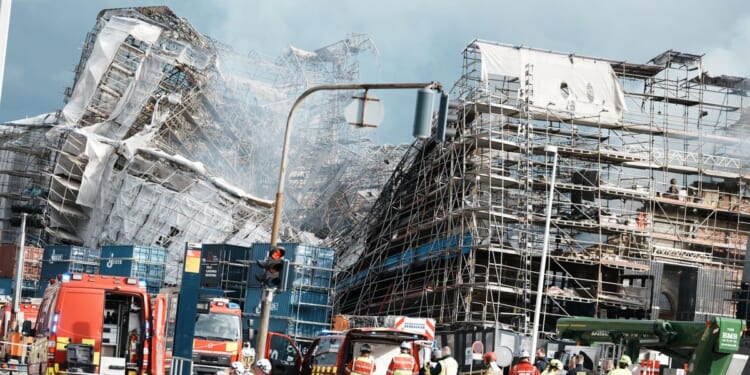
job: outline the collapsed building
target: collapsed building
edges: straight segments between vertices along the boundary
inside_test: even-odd
[[[307,88],[319,84],[355,82],[359,79],[359,55],[368,52],[377,53],[374,43],[364,35],[352,34],[345,39],[312,51],[291,47],[275,59],[256,52],[242,54],[200,33],[166,7],[143,7],[102,10],[85,40],[72,87],[65,91],[65,104],[61,111],[2,124],[0,131],[0,226],[3,242],[17,242],[22,213],[26,213],[27,241],[38,245],[71,244],[94,248],[109,244],[134,244],[167,248],[175,261],[179,260],[186,242],[223,243],[242,245],[268,241],[282,145],[284,122],[294,99]],[[316,242],[359,218],[385,182],[392,168],[382,160],[398,159],[404,146],[377,146],[370,140],[371,130],[349,128],[343,118],[343,109],[353,93],[342,91],[311,96],[298,114],[290,166],[290,182],[285,201],[285,238]]]
[[[556,319],[562,315],[704,321],[714,316],[734,316],[738,307],[733,292],[741,286],[750,222],[749,166],[746,153],[750,123],[750,79],[708,74],[699,55],[669,50],[642,64],[518,47],[476,40],[463,51],[463,73],[456,85],[447,141],[421,140],[401,161],[369,215],[350,235],[338,238],[346,268],[337,279],[336,307],[340,313],[356,315],[400,315],[433,317],[447,331],[477,332],[485,330],[489,336],[474,338],[490,344],[497,329],[531,334],[543,251],[550,253],[544,272],[540,330],[544,336],[554,333]]]

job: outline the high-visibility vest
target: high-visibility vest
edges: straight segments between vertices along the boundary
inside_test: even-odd
[[[129,336],[129,361],[134,364],[137,360],[137,335],[133,333],[132,332]]]
[[[401,353],[395,356],[394,356],[388,368],[387,375],[413,375],[416,371],[418,374],[418,370],[416,367],[416,363],[413,357],[409,354]]]
[[[449,356],[450,357],[446,357],[439,361],[441,365],[441,373],[438,375],[457,375],[458,371],[458,364],[454,358]]]
[[[375,370],[375,361],[372,357],[368,356],[358,356],[353,362],[352,366],[352,370],[351,374],[362,375],[371,375]]]

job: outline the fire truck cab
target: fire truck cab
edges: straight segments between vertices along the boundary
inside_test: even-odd
[[[33,332],[35,338],[31,349],[28,371],[30,375],[54,375],[59,373],[82,372],[95,374],[122,375],[163,374],[163,351],[164,339],[165,299],[161,296],[156,296],[153,301],[146,290],[145,284],[135,278],[84,274],[63,274],[53,283],[47,287],[41,304],[36,326]]]

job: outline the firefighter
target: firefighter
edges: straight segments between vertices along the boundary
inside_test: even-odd
[[[419,369],[415,360],[411,353],[411,345],[407,342],[402,342],[400,346],[400,353],[393,357],[387,371],[387,375],[419,375]]]
[[[253,374],[256,375],[271,375],[272,370],[272,366],[270,361],[267,359],[260,359],[254,364],[253,369]]]
[[[557,359],[552,359],[549,363],[546,368],[541,374],[542,375],[558,375],[562,374],[563,375],[567,373],[563,370],[563,366],[562,362]]]
[[[584,367],[584,356],[581,354],[579,354],[572,357],[575,359],[575,367],[569,370],[567,374],[568,375],[591,375],[591,371],[588,369]]]
[[[236,361],[231,364],[231,369],[230,374],[235,375],[244,375],[245,373],[245,368],[243,362]]]
[[[498,375],[502,374],[502,371],[496,362],[497,358],[494,352],[487,352],[482,357],[484,362],[485,368],[484,375]]]
[[[519,363],[512,367],[509,374],[512,375],[539,375],[540,373],[538,369],[534,365],[530,363],[530,354],[525,350],[521,352],[520,359]]]
[[[618,367],[610,371],[607,375],[633,375],[629,368],[632,364],[631,358],[627,355],[622,355],[618,363]]]
[[[137,349],[138,345],[138,336],[137,331],[134,329],[130,331],[128,338],[128,359],[129,363],[137,363],[137,359],[138,351]]]
[[[426,363],[420,370],[420,375],[438,375],[442,372],[442,368],[440,363],[441,353],[439,349],[433,349],[431,353],[431,357],[430,361]]]
[[[359,375],[369,375],[373,374],[376,370],[376,366],[375,361],[371,353],[373,348],[368,344],[366,343],[361,346],[360,351],[360,355],[348,363],[345,369],[346,374]]]

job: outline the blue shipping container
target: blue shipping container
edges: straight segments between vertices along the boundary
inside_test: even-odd
[[[0,278],[0,295],[13,295],[13,291],[14,281],[12,278]]]
[[[101,260],[116,258],[130,259],[137,262],[154,263],[162,264],[166,262],[166,256],[167,252],[165,248],[133,245],[107,245],[102,247],[100,256]]]
[[[288,291],[283,293],[275,295],[271,306],[271,317],[312,322],[329,323],[332,310],[331,301],[330,297],[326,294],[306,291]],[[258,288],[248,288],[246,295],[245,305],[243,311],[243,313],[260,315],[262,290]]]
[[[236,263],[240,261],[246,261],[251,259],[251,248],[243,246],[224,244],[202,244],[202,258],[206,260],[224,261]]]
[[[99,252],[97,249],[91,249],[79,246],[65,245],[49,245],[51,246],[46,246],[44,250],[43,261],[70,261],[93,262],[98,262]]]
[[[56,279],[58,275],[65,273],[79,273],[98,274],[98,266],[94,263],[90,263],[71,261],[44,261],[42,264],[42,269],[40,275],[40,280],[47,281],[50,279]]]

